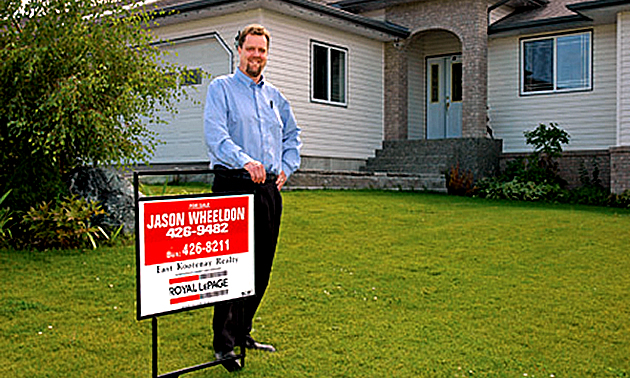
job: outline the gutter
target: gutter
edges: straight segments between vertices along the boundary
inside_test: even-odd
[[[569,23],[578,22],[591,21],[591,19],[587,17],[578,14],[578,15],[567,16],[541,20],[523,22],[517,23],[513,23],[506,26],[490,26],[488,29],[488,33],[489,35],[497,33],[521,29],[533,28],[547,26],[551,26]]]
[[[566,7],[571,10],[577,12],[587,10],[591,10],[599,8],[609,7],[623,5],[630,5],[630,1],[626,0],[596,0],[594,1],[590,1],[579,3],[567,5]]]

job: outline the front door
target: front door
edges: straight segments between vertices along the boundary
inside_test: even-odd
[[[447,57],[427,58],[427,139],[457,138],[462,136],[462,64],[461,55],[452,55]]]

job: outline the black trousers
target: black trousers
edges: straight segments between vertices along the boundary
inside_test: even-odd
[[[223,175],[216,175],[213,184],[213,193],[254,193],[254,199],[255,287],[256,295],[248,298],[241,302],[218,304],[214,306],[213,330],[214,334],[213,345],[215,352],[227,352],[233,350],[235,346],[242,344],[242,338],[250,333],[252,329],[252,321],[260,304],[269,282],[274,257],[279,233],[282,208],[282,198],[275,183],[271,180],[263,184],[257,184],[246,178]],[[243,322],[245,329],[239,329],[240,318],[242,313],[244,317]]]

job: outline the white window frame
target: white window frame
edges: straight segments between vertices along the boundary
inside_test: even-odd
[[[311,88],[310,92],[311,102],[341,106],[347,106],[348,102],[348,50],[349,49],[321,42],[311,41],[311,45],[310,49],[311,55],[310,64],[311,62]],[[315,98],[315,47],[319,47],[327,49],[328,53],[327,56],[327,90],[326,99]],[[333,81],[332,74],[331,50],[337,51],[343,54],[344,58],[343,92],[343,101],[336,101],[332,100],[332,85]]]
[[[569,32],[560,34],[523,38],[520,41],[519,77],[520,85],[519,92],[521,96],[525,96],[560,93],[591,91],[593,88],[593,30],[580,30],[582,31]],[[577,88],[558,89],[558,58],[557,39],[570,36],[583,35],[589,35],[589,50],[586,55],[588,57],[588,61],[586,86]],[[525,62],[525,43],[540,40],[549,40],[550,38],[553,42],[553,64],[552,69],[553,85],[553,89],[549,90],[533,91],[525,91],[525,72],[524,68]]]

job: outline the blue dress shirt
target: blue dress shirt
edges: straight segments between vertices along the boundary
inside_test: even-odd
[[[218,77],[209,84],[204,114],[204,128],[211,166],[219,164],[232,169],[239,169],[249,162],[256,160],[262,163],[268,172],[279,174],[282,169],[288,177],[300,166],[300,131],[289,103],[277,88],[262,79],[258,84],[238,69],[235,74]]]

